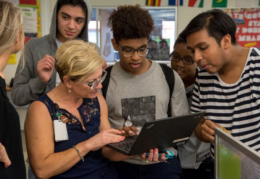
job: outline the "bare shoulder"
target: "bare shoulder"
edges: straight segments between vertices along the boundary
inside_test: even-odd
[[[39,122],[43,124],[45,122],[52,122],[51,117],[46,105],[42,102],[38,101],[34,101],[29,107],[27,112],[26,119],[26,126],[29,123],[34,123],[34,124]]]

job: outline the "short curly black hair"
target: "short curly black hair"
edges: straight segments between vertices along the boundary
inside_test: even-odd
[[[111,28],[115,40],[117,44],[121,39],[128,39],[145,38],[149,39],[150,35],[154,28],[154,22],[152,17],[148,11],[148,10],[141,8],[140,5],[125,5],[121,6],[117,6],[119,7],[113,11],[108,19],[108,27],[112,27]]]

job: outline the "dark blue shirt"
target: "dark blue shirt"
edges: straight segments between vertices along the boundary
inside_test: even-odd
[[[66,110],[59,108],[58,111],[62,116],[66,116],[68,118],[68,122],[66,123],[68,135],[69,139],[65,141],[55,142],[55,147],[54,151],[55,153],[64,151],[71,148],[75,145],[89,139],[95,135],[99,133],[100,119],[100,108],[99,103],[97,98],[93,99],[85,99],[78,109],[83,121],[83,124],[86,130],[83,129],[81,124],[78,118]],[[101,153],[102,149],[95,151],[91,151],[84,156],[84,162],[81,160],[70,169],[63,173],[57,176],[51,178],[78,178],[83,179],[89,178],[93,179],[106,178],[118,178],[109,160],[103,158]],[[52,101],[46,94],[37,99],[42,102],[46,105],[50,113],[52,120],[57,120],[55,113],[56,113],[53,100]]]

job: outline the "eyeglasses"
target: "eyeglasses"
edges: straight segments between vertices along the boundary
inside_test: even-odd
[[[192,65],[194,62],[193,58],[188,56],[187,56],[183,58],[182,59],[179,55],[175,54],[171,54],[170,57],[171,61],[178,62],[181,60],[183,63],[184,64],[188,65]]]
[[[94,81],[90,83],[84,82],[81,83],[85,84],[89,86],[91,90],[94,90],[98,85],[98,84],[103,82],[106,77],[107,73],[104,69],[101,76],[101,78]]]
[[[123,52],[123,56],[126,57],[132,57],[136,51],[138,55],[141,56],[146,56],[149,50],[149,48],[145,47],[143,47],[136,49],[129,47],[122,48],[120,44],[117,45],[121,48],[121,49]]]

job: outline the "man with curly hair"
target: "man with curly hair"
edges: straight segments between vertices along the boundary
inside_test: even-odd
[[[150,35],[154,28],[154,23],[152,18],[148,11],[142,8],[138,5],[127,5],[120,6],[112,12],[108,20],[108,26],[113,30],[113,39],[111,40],[114,48],[119,54],[120,60],[111,68],[110,77],[105,96],[108,105],[109,119],[113,128],[120,128],[124,127],[126,122],[141,128],[145,121],[150,121],[168,117],[167,113],[169,101],[171,107],[170,111],[172,116],[177,116],[189,113],[189,109],[185,93],[184,86],[180,77],[174,71],[174,88],[171,99],[168,85],[165,79],[164,73],[160,65],[146,58],[148,50],[148,44]],[[182,172],[181,167],[177,158],[168,159],[167,162],[158,162],[158,149],[151,149],[149,157],[143,161],[139,156],[122,162],[115,162],[114,165],[117,171],[119,178],[154,178],[158,179],[169,178],[179,178]],[[143,154],[142,159],[146,158]]]

